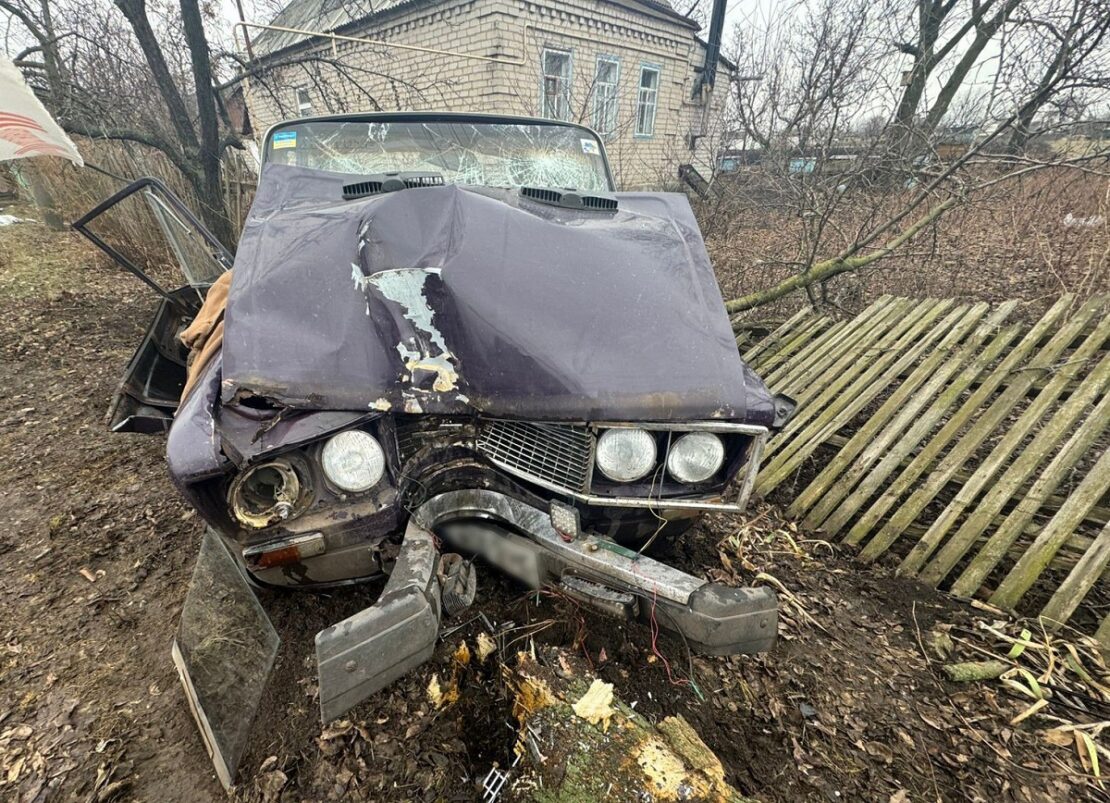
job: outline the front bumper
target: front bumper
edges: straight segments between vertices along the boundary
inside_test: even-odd
[[[441,613],[436,536],[459,551],[480,556],[493,565],[532,588],[555,585],[569,595],[611,615],[644,621],[681,635],[691,648],[704,654],[723,655],[768,651],[774,644],[777,631],[777,600],[768,588],[731,588],[695,577],[591,533],[558,533],[549,513],[503,493],[481,489],[444,492],[421,505],[409,520],[399,555],[381,596],[372,606],[316,634],[321,716],[325,722],[336,718],[431,657],[438,639]],[[276,634],[249,589],[245,574],[210,530],[182,613],[183,627],[175,644],[175,659],[194,714],[224,785],[232,784],[244,739],[277,650]],[[241,671],[234,649],[213,656],[202,645],[242,643],[246,627],[261,632],[259,656],[250,672]],[[226,615],[226,599],[234,597],[252,614],[248,621]],[[230,709],[236,716],[233,724],[219,718]],[[204,665],[192,665],[193,656],[205,656]],[[233,709],[225,705],[229,697],[238,703]],[[214,593],[217,584],[228,587],[224,592]],[[213,665],[215,657],[228,665]],[[220,738],[229,731],[235,738]]]
[[[466,553],[476,554],[532,588],[561,583],[567,578],[578,578],[596,586],[632,596],[636,604],[625,606],[630,616],[649,622],[655,609],[660,611],[655,619],[662,628],[681,633],[692,647],[704,653],[720,655],[762,652],[773,647],[777,631],[777,599],[769,588],[736,588],[708,582],[621,546],[610,540],[586,533],[570,539],[555,530],[548,513],[509,496],[488,490],[461,490],[442,494],[422,504],[413,517],[423,530],[439,532],[448,543]],[[469,522],[470,526],[446,526],[458,521]]]

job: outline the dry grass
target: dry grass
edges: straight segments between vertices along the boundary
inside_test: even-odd
[[[75,231],[53,233],[48,237],[43,236],[43,227],[37,223],[16,223],[4,227],[3,235],[0,239],[0,301],[13,301],[53,297],[60,293],[82,285],[81,277],[74,277],[75,271],[108,269],[96,253]],[[39,217],[34,208],[26,205],[12,205],[4,208],[3,213],[34,221]]]
[[[1070,291],[1082,300],[1094,294],[1110,292],[1110,180],[1073,171],[1045,172],[1002,185],[955,210],[896,254],[857,274],[846,274],[828,283],[828,301],[853,313],[883,294],[993,301],[1015,298],[1024,301],[1022,315],[1036,318],[1060,295]],[[794,273],[803,241],[803,220],[799,210],[739,193],[731,200],[703,206],[697,212],[707,234],[707,245],[726,300],[770,286]],[[905,199],[900,195],[876,197],[861,194],[840,207],[827,226],[817,258],[831,257],[847,244],[861,226],[897,209]],[[799,294],[750,313],[754,318],[781,317],[805,303],[805,295]]]

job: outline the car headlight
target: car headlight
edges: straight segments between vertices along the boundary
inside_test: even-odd
[[[724,460],[725,452],[723,443],[717,435],[707,432],[691,432],[680,437],[671,445],[667,460],[667,468],[672,477],[683,483],[695,483],[707,480],[719,470]]]
[[[253,529],[262,529],[296,517],[304,510],[310,497],[310,488],[306,480],[308,472],[302,461],[291,456],[268,461],[248,467],[233,480],[228,493],[228,501],[232,514],[239,523]]]
[[[616,482],[632,482],[646,475],[655,466],[657,455],[655,439],[644,429],[607,429],[598,440],[596,448],[596,464],[605,476]]]
[[[380,481],[384,473],[385,461],[383,450],[375,438],[362,430],[347,430],[336,435],[329,439],[323,448],[321,455],[321,463],[325,476],[337,488],[345,492],[358,493],[368,490]]]

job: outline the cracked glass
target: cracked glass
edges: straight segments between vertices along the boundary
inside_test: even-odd
[[[554,124],[397,121],[313,121],[286,125],[272,132],[265,161],[361,176],[382,173],[415,171],[441,174],[446,183],[515,188],[523,186],[551,187],[584,191],[610,191],[611,186],[601,144],[589,129]]]

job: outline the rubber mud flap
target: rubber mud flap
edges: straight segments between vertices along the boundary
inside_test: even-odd
[[[656,619],[665,628],[681,631],[693,649],[703,654],[716,655],[750,654],[769,650],[774,646],[777,635],[777,597],[771,589],[763,587],[736,588],[710,582],[692,593],[687,604],[683,606],[660,598],[655,605],[663,611]],[[650,609],[650,604],[642,607]]]
[[[410,520],[397,561],[380,598],[374,605],[318,633],[315,638],[318,667],[321,714],[323,723],[329,722],[429,659],[433,653],[439,631],[440,611],[440,591],[435,573],[438,555],[432,534]]]

